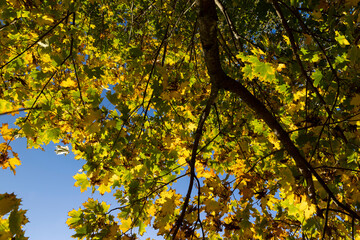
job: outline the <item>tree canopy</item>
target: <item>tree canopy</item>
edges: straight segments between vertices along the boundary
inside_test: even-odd
[[[15,172],[21,161],[10,145],[18,138],[26,138],[28,148],[39,148],[52,142],[59,144],[57,154],[68,153],[69,146],[76,159],[86,159],[82,172],[75,175],[75,185],[83,191],[113,192],[119,205],[112,209],[107,203],[89,199],[82,208],[69,211],[68,226],[75,230],[74,239],[135,239],[146,234],[146,227],[150,226],[166,239],[345,239],[358,239],[360,235],[360,161],[359,157],[360,143],[360,0],[193,0],[88,0],[84,1],[22,0],[0,0],[0,78],[0,115],[20,114],[13,129],[7,124],[1,125],[0,166]],[[24,210],[19,209],[20,200],[14,194],[2,193],[0,197],[0,239],[25,239],[22,225],[27,222]],[[189,183],[186,194],[181,195],[173,184],[187,177]]]

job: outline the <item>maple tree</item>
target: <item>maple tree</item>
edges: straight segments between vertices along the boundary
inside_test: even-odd
[[[7,124],[1,126],[2,143],[0,165],[13,171],[22,162],[10,146],[17,137],[26,137],[28,148],[41,148],[52,141],[59,144],[58,153],[67,153],[70,145],[76,159],[86,159],[82,172],[75,175],[76,185],[82,192],[89,188],[100,193],[113,192],[119,205],[112,209],[107,203],[89,199],[81,209],[70,211],[67,223],[76,232],[72,237],[80,239],[133,239],[146,233],[146,226],[152,226],[163,238],[178,239],[316,239],[320,238],[355,239],[360,237],[359,131],[360,119],[360,7],[359,0],[278,0],[264,1],[176,0],[170,1],[110,0],[64,1],[36,0],[1,0],[0,21],[0,74],[1,78],[0,115],[26,113],[17,118],[14,129]],[[11,194],[3,193],[0,197],[0,239],[11,237],[25,239],[21,226],[27,222],[24,211],[19,209],[20,200]],[[173,184],[185,178],[189,181],[186,195],[181,195]]]

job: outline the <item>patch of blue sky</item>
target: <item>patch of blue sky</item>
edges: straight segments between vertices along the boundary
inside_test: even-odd
[[[89,197],[110,203],[114,207],[118,205],[115,199],[109,193],[102,196],[96,192],[92,193],[88,191],[81,193],[79,188],[74,187],[75,180],[72,178],[82,167],[85,161],[81,160],[74,161],[74,156],[71,152],[67,156],[63,155],[57,155],[54,151],[57,144],[51,143],[44,147],[44,151],[37,149],[27,149],[26,138],[18,138],[11,142],[11,146],[14,151],[18,153],[22,164],[16,168],[16,176],[9,170],[2,170],[0,177],[0,193],[10,193],[14,192],[18,197],[22,199],[22,204],[21,208],[27,210],[26,216],[29,218],[30,222],[25,225],[26,236],[29,236],[31,239],[44,240],[50,239],[57,240],[71,239],[71,235],[75,233],[66,226],[67,212],[74,208],[78,209]],[[13,116],[0,116],[0,124],[8,123],[10,127],[15,127],[13,123],[18,116],[25,116],[24,112],[19,115]]]

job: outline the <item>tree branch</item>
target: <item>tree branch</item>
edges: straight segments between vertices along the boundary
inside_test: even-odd
[[[40,107],[34,107],[32,108],[22,108],[14,110],[1,113],[0,112],[0,116],[11,114],[13,113],[18,114],[18,112],[23,111],[31,110],[36,109],[40,109]]]
[[[175,224],[174,228],[169,233],[173,232],[172,239],[175,239],[178,231],[180,228],[184,219],[191,195],[192,190],[194,183],[195,177],[196,179],[195,167],[197,152],[201,138],[202,134],[202,131],[206,120],[209,115],[211,108],[215,101],[218,93],[218,89],[214,83],[212,87],[210,95],[205,108],[200,116],[200,117],[197,129],[195,133],[194,141],[191,158],[189,162],[190,172],[190,180],[188,190],[182,208],[181,213]]]
[[[252,94],[239,82],[230,77],[223,71],[219,57],[219,52],[217,40],[217,18],[215,4],[214,0],[199,0],[200,17],[199,22],[200,35],[205,55],[205,60],[209,75],[213,84],[220,88],[236,94],[238,96],[262,119],[275,134],[281,142],[288,153],[294,160],[298,168],[306,180],[307,181],[309,197],[316,203],[315,187],[312,178],[312,174],[337,205],[348,212],[357,219],[360,220],[360,216],[348,206],[340,202],[329,188],[325,182],[300,152],[299,150],[291,140],[288,134],[267,108]]]
[[[326,211],[325,216],[325,221],[323,230],[322,239],[325,239],[326,233],[328,222],[328,217],[329,217],[328,215],[330,206],[331,198],[329,197],[328,199]]]

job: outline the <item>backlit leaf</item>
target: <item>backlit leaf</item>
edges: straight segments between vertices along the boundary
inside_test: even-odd
[[[85,173],[80,173],[82,174],[76,174],[74,177],[74,178],[76,181],[74,185],[76,187],[80,187],[81,192],[84,192],[89,186],[90,188],[90,183]]]

